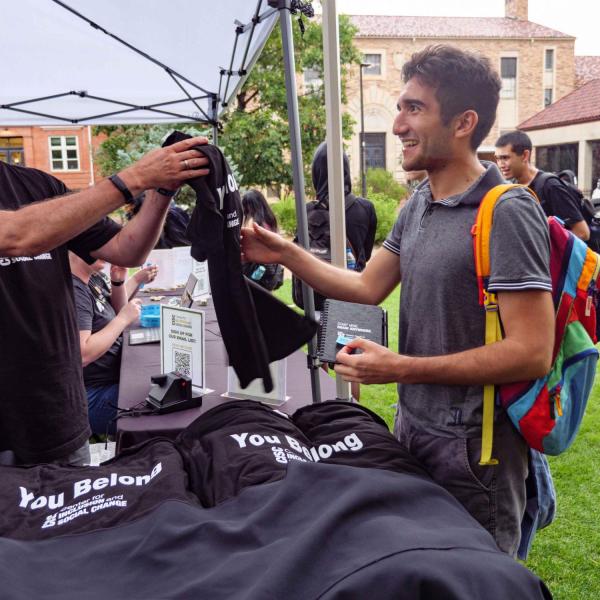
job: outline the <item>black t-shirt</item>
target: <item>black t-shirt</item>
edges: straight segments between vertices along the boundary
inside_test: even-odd
[[[80,331],[90,331],[94,334],[103,329],[115,318],[116,313],[101,288],[91,281],[89,285],[85,285],[77,276],[72,276],[74,297],[77,314],[78,327]],[[104,386],[118,383],[120,375],[120,368],[122,345],[122,335],[120,335],[111,346],[105,354],[83,368],[84,382],[86,386]]]
[[[192,179],[188,183],[198,196],[187,233],[192,242],[191,255],[198,261],[207,260],[211,290],[220,329],[230,362],[236,373],[242,387],[246,387],[253,379],[262,378],[264,388],[268,393],[273,386],[269,367],[269,363],[287,356],[311,339],[316,332],[317,324],[307,317],[299,315],[255,283],[242,276],[240,235],[243,212],[237,184],[228,164],[218,146],[204,145],[197,147],[209,161],[209,176]],[[175,131],[165,141],[163,145],[168,146],[191,136]]]
[[[529,185],[539,198],[542,208],[547,216],[555,216],[564,221],[566,227],[569,229],[578,222],[584,220],[580,206],[575,199],[574,195],[558,177],[554,176],[548,177],[545,172],[538,170],[536,175]]]
[[[0,466],[0,577],[3,599],[44,597],[61,598],[171,598],[325,600],[347,598],[436,600],[485,598],[489,600],[543,600],[551,597],[542,581],[497,548],[493,539],[446,490],[429,479],[372,412],[339,403],[312,405],[289,420],[256,403],[243,401],[224,404],[203,415],[185,430],[176,442],[158,438],[127,450],[108,463],[89,468],[44,466],[29,469]]]
[[[82,445],[90,434],[82,375],[78,334],[67,250],[71,250],[89,262],[94,261],[88,253],[102,246],[118,232],[118,225],[109,219],[104,219],[64,245],[34,257],[0,258],[0,340],[0,449],[12,449],[22,461],[35,462],[50,460],[71,453]],[[0,163],[0,209],[14,210],[31,203],[66,193],[67,189],[58,179],[37,170]]]

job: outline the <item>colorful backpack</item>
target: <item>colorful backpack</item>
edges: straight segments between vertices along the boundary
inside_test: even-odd
[[[497,460],[492,458],[492,444],[495,401],[505,409],[513,424],[532,448],[549,455],[558,455],[570,446],[579,428],[593,384],[599,352],[596,348],[596,289],[600,268],[600,256],[594,252],[581,240],[564,228],[561,221],[555,217],[548,217],[551,249],[550,265],[555,313],[555,339],[551,369],[547,375],[538,380],[484,387],[481,464],[497,464]],[[500,340],[502,335],[495,293],[487,291],[490,268],[490,237],[495,204],[502,194],[518,185],[504,184],[492,188],[482,200],[472,231],[480,303],[486,310],[485,343],[490,344]]]

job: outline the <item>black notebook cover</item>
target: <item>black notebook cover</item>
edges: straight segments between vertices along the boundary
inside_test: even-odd
[[[378,306],[360,304],[341,301],[337,300],[327,299],[322,310],[318,336],[318,358],[323,362],[334,363],[336,355],[342,347],[355,337],[361,337],[375,342],[383,346],[387,346],[387,314],[385,310]]]

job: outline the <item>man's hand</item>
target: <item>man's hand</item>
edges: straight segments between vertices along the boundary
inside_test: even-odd
[[[361,338],[355,338],[337,353],[334,370],[347,381],[371,384],[382,384],[402,381],[403,377],[402,373],[408,366],[409,358],[400,355],[374,342]]]
[[[119,312],[117,316],[125,322],[127,326],[131,324],[136,321],[139,317],[141,312],[141,300],[136,299],[127,303]]]
[[[242,262],[253,262],[269,264],[283,262],[286,246],[288,242],[278,234],[270,231],[254,223],[251,228],[242,228],[241,235]]]
[[[207,144],[208,140],[203,137],[196,137],[180,141],[170,146],[156,149],[146,154],[137,162],[120,172],[121,177],[132,191],[137,190],[142,191],[154,188],[163,188],[171,190],[175,190],[188,180],[196,177],[208,175],[209,170],[205,168],[208,164],[208,159],[192,147]]]
[[[149,265],[142,268],[135,273],[132,278],[138,286],[143,284],[150,283],[155,279],[158,273],[158,265]]]

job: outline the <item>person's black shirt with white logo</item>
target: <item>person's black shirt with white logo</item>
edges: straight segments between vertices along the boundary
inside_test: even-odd
[[[90,263],[94,260],[89,253],[103,245],[120,230],[111,219],[104,219],[60,247],[36,256],[0,257],[0,404],[0,450],[11,449],[20,460],[33,463],[51,460],[69,454],[82,446],[90,433],[87,414],[87,404],[83,387],[81,359],[67,250],[71,250]],[[9,165],[0,161],[0,210],[14,210],[37,201],[67,193],[67,188],[57,179],[38,170]]]

